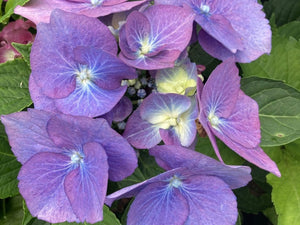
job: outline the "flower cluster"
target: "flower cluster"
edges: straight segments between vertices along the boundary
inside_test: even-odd
[[[271,45],[271,30],[259,4],[252,0],[225,1],[213,0],[158,0],[152,1],[100,0],[46,0],[33,0],[23,7],[17,7],[15,12],[36,22],[37,31],[30,57],[32,71],[29,82],[29,90],[35,109],[2,116],[1,120],[5,126],[13,152],[22,165],[18,178],[20,191],[32,215],[52,223],[69,221],[94,223],[103,219],[102,211],[104,202],[109,205],[117,199],[136,196],[128,213],[128,224],[204,224],[235,224],[238,215],[236,198],[231,190],[247,185],[251,178],[249,167],[225,165],[219,152],[215,136],[243,158],[263,169],[280,176],[277,166],[260,148],[260,126],[257,103],[240,90],[240,79],[235,62],[249,62],[270,51]],[[119,181],[132,174],[137,166],[137,158],[135,149],[147,149],[166,172],[149,179],[106,196],[108,180]],[[188,49],[189,45],[194,39],[211,55],[223,61],[211,74],[205,84],[201,72],[205,68],[190,61]],[[194,121],[199,121],[207,134],[220,161],[215,160],[194,151],[197,134],[197,125]],[[122,136],[111,128],[118,121],[118,131],[125,129]],[[130,87],[138,94],[130,93]],[[201,30],[196,33],[200,25]]]

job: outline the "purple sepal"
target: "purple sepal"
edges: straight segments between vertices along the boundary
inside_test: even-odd
[[[128,224],[170,224],[198,224],[204,225],[212,224],[216,221],[220,224],[224,224],[229,225],[234,224],[237,218],[237,206],[236,199],[229,186],[218,177],[211,175],[206,176],[205,174],[201,175],[193,173],[193,171],[186,168],[179,168],[171,170],[138,184],[127,187],[107,196],[105,203],[111,205],[113,201],[122,198],[136,196],[129,210],[128,217]],[[206,166],[209,170],[209,165]]]
[[[126,64],[142,69],[152,70],[171,67],[174,66],[175,61],[188,44],[191,36],[193,26],[192,25],[194,16],[190,12],[190,10],[175,6],[166,5],[154,6],[156,5],[150,7],[142,13],[135,11],[128,16],[126,25],[120,30],[120,46],[121,50],[120,57]]]
[[[53,117],[49,121],[47,125],[47,129],[49,136],[56,145],[62,148],[74,147],[81,143],[96,142],[100,144],[104,148],[108,158],[109,172],[109,179],[115,181],[121,180],[133,173],[137,165],[137,158],[134,150],[125,139],[110,127],[106,120],[101,118],[97,119],[92,119],[84,117],[73,117],[61,114]]]
[[[116,200],[124,198],[130,198],[137,195],[137,194],[149,184],[159,181],[167,180],[168,178],[174,176],[172,175],[178,174],[185,173],[186,169],[184,168],[178,168],[171,170],[167,171],[149,179],[144,181],[140,183],[135,184],[124,188],[113,193],[107,196],[106,195],[105,204],[107,204],[109,206]]]
[[[1,116],[1,122],[5,125],[5,129],[8,136],[8,139],[13,151],[19,162],[23,164],[35,154],[41,152],[54,152],[58,153],[62,150],[55,145],[49,137],[46,130],[47,122],[54,114],[50,112],[41,111],[32,109],[28,109],[28,112],[19,112],[7,115]]]
[[[236,197],[227,184],[217,177],[209,176],[196,175],[187,178],[184,182],[184,191],[183,193],[188,201],[189,207],[189,216],[184,225],[191,225],[195,224],[202,225],[215,224],[230,225],[235,224],[238,216]]]
[[[235,65],[234,60],[231,58],[225,61],[218,66],[216,68],[211,74],[208,79],[203,88],[201,96],[201,100],[202,110],[207,111],[211,110],[216,107],[215,113],[217,116],[227,118],[232,112],[235,106],[238,96],[240,89],[240,80],[238,68]]]
[[[222,42],[223,45],[233,53],[237,53],[237,50],[242,50],[244,46],[243,45],[242,39],[240,35],[231,25],[230,21],[229,21],[222,15],[216,15],[206,16],[200,15],[202,16],[197,16],[196,15],[195,20],[206,32],[217,40]]]
[[[216,15],[221,15],[228,20],[233,29],[239,36],[243,44],[243,48],[239,49],[235,52],[230,51],[230,49],[225,42],[233,40],[230,35],[217,37],[210,29],[204,29],[206,32],[200,31],[199,42],[208,53],[219,59],[224,60],[228,57],[234,56],[236,61],[246,63],[253,61],[263,54],[271,52],[271,30],[261,6],[257,1],[249,0],[244,0],[242,1],[229,1],[225,2],[221,1],[215,1],[207,4],[210,8],[210,12],[207,14],[203,13],[198,15],[209,21]],[[199,7],[202,1],[197,1]],[[205,25],[203,21],[200,26]],[[192,1],[189,0],[191,5],[193,5]]]
[[[120,122],[126,119],[131,113],[133,108],[131,100],[128,97],[124,96],[123,96],[119,102],[117,104],[110,112],[113,113],[113,121]]]
[[[72,1],[64,0],[66,1],[56,0],[32,0],[22,7],[17,5],[14,12],[32,21],[36,24],[43,22],[49,22],[51,12],[56,9],[60,9],[78,14],[82,14],[91,17],[96,17],[108,15],[112,13],[126,11],[145,2],[144,0],[131,2],[125,2],[124,0],[118,1],[114,1],[108,0],[104,1],[100,4],[98,6],[94,6],[90,3],[89,3],[84,0],[76,0]]]
[[[124,138],[126,138],[128,142],[136,148],[141,149],[145,149],[150,148],[158,144],[161,140],[161,138],[159,132],[159,127],[157,127],[151,124],[147,121],[142,119],[140,115],[140,109],[136,109],[133,113],[129,118],[127,122],[125,130],[123,134]]]
[[[68,97],[60,99],[55,99],[55,105],[59,111],[65,114],[69,114],[77,116],[81,116],[96,117],[104,114],[111,110],[123,96],[125,93],[127,88],[124,86],[116,89],[110,90],[101,89],[97,86],[93,84],[89,88],[88,90],[80,88],[76,88]]]
[[[164,182],[154,182],[156,183],[151,183],[138,193],[130,208],[128,215],[127,221],[128,225],[145,224],[163,224],[182,225],[186,220],[189,214],[189,208],[187,200],[178,189],[167,188],[168,183]]]
[[[44,152],[42,153],[37,153],[24,164],[21,169],[18,176],[19,184],[19,190],[26,202],[28,208],[33,216],[53,223],[57,223],[67,221],[71,222],[74,221],[79,221],[72,208],[64,190],[64,181],[69,170],[68,165],[70,158],[66,155],[55,153]]]
[[[197,94],[200,109],[199,120],[209,137],[219,159],[222,160],[218,149],[214,135],[215,135],[219,138],[234,151],[249,161],[261,168],[269,171],[280,177],[280,173],[276,165],[263,151],[259,146],[260,140],[260,128],[258,106],[256,102],[242,92],[239,87],[240,79],[238,75],[238,71],[232,59],[232,58],[226,60],[213,71],[201,92],[201,83],[198,83],[198,89],[201,93]]]
[[[159,165],[166,170],[170,170],[175,168],[182,167],[190,169],[192,175],[193,174],[198,175],[215,176],[221,179],[228,184],[230,188],[235,189],[246,185],[252,179],[250,174],[251,170],[248,166],[228,166],[198,152],[180,146],[164,145],[159,145],[161,146],[156,146],[150,149],[149,152],[156,160]]]
[[[74,212],[76,214],[80,221],[85,221],[89,223],[95,223],[103,219],[103,206],[106,194],[107,185],[108,177],[108,168],[107,157],[104,149],[97,143],[90,142],[83,146],[83,152],[85,156],[82,163],[75,169],[70,172],[65,178],[64,185],[64,189]]]

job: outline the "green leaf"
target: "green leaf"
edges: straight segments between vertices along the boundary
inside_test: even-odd
[[[19,162],[16,159],[16,158],[11,151],[7,139],[1,136],[0,137],[0,198],[2,199],[14,196],[18,194],[19,193],[18,189],[18,185],[17,176],[21,166]]]
[[[143,181],[146,180],[146,179],[143,174],[139,168],[136,168],[136,169],[133,174],[123,180],[119,182],[117,182],[119,189],[135,184]]]
[[[278,80],[280,80],[297,89],[300,90],[300,65],[299,61],[300,55],[300,40],[298,41],[292,37],[288,38],[281,34],[275,33],[272,40],[272,50],[270,55],[263,55],[258,59],[248,64],[240,64],[243,71],[243,76],[246,77],[253,76]]]
[[[28,82],[30,73],[30,69],[27,64],[23,59],[16,59],[13,61],[9,61],[0,65],[0,114],[7,114],[22,110],[32,104],[28,88]]]
[[[264,5],[264,9],[268,18],[269,19],[274,12],[275,16],[277,26],[280,26],[294,20],[300,20],[300,1],[298,0],[268,0],[270,1],[266,1]]]
[[[30,68],[30,55],[32,44],[24,44],[16,43],[12,43],[12,46],[21,54],[25,61],[28,65]]]
[[[272,194],[272,200],[275,206],[276,211],[278,215],[278,225],[299,225],[300,217],[300,175],[300,140],[299,140],[279,149],[275,152],[280,156],[280,161],[276,163],[282,175],[281,179],[271,174],[268,175],[267,178],[268,183],[272,185],[273,189]]]
[[[249,78],[243,78],[241,82],[241,87],[243,91],[257,102],[259,106],[259,112],[261,127],[261,146],[277,146],[286,144],[300,138],[300,92],[279,81],[254,77]]]
[[[17,5],[23,6],[26,3],[30,1],[28,0],[8,0],[5,7],[5,13],[0,19],[0,23],[4,23],[8,22],[9,17],[14,13],[14,10]]]
[[[300,37],[300,21],[293,21],[278,28],[278,34],[282,36],[287,38],[292,37],[299,41]]]
[[[229,148],[222,142],[218,139],[217,140],[217,144],[222,158],[226,164],[231,165],[240,165],[244,163],[246,161],[243,159],[239,156],[233,151]],[[197,142],[195,149],[195,150],[199,152],[215,159],[218,160],[214,150],[208,137],[204,138],[200,137],[198,137]]]
[[[15,197],[2,200],[0,200],[1,205],[0,208],[3,213],[0,216],[0,224],[3,225],[20,225],[22,220],[23,214],[23,200],[21,196],[20,195]]]
[[[138,161],[139,168],[145,179],[148,179],[157,175],[161,173],[165,172],[162,168],[158,166],[156,162],[154,157],[149,155],[148,150],[139,150],[139,154]]]

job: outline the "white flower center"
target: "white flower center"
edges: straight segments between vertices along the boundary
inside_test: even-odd
[[[92,82],[93,74],[91,69],[90,69],[85,65],[81,66],[79,66],[81,67],[77,70],[75,72],[77,80],[77,82],[83,85],[84,86],[85,86],[91,83]]]
[[[91,3],[93,7],[97,7],[97,6],[101,5],[104,0],[91,0]]]
[[[175,175],[170,179],[169,183],[169,186],[173,187],[178,188],[181,186],[182,186],[182,182],[180,178],[176,175]]]
[[[220,129],[218,127],[221,122],[219,118],[213,113],[215,112],[210,112],[208,116],[208,119],[212,127],[218,130]]]
[[[73,164],[77,164],[76,165],[83,163],[83,159],[84,157],[81,153],[77,151],[73,151],[73,152],[70,158],[71,160],[71,164],[75,165]]]
[[[200,11],[205,14],[208,14],[210,10],[210,9],[209,5],[203,4],[201,4],[200,7]]]
[[[151,51],[152,47],[151,43],[149,43],[149,38],[144,38],[140,43],[141,47],[140,45],[139,57],[140,56],[144,57],[144,55],[149,53]]]

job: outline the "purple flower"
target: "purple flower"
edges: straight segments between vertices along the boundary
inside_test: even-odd
[[[271,172],[280,177],[280,173],[276,165],[263,151],[259,146],[261,136],[260,135],[260,126],[258,110],[258,106],[255,101],[243,93],[240,89],[240,78],[238,74],[238,69],[235,65],[233,59],[228,59],[221,64],[213,71],[203,88],[201,80],[198,80],[198,96],[200,112],[199,119],[210,139],[217,155],[220,160],[222,160],[215,139],[215,135],[225,143],[229,147],[238,154],[250,162],[261,168]]]
[[[167,144],[172,144],[185,146],[187,147],[191,145],[196,136],[196,130],[195,119],[197,118],[198,110],[195,100],[182,95],[174,94],[165,94],[153,93],[148,96],[134,112],[130,117],[128,121],[123,135],[128,141],[131,144],[135,147],[140,149],[153,147],[163,140]]]
[[[56,10],[52,12],[50,24],[40,23],[37,27],[38,32],[34,43],[32,47],[31,58],[31,66],[32,70],[29,88],[36,109],[53,111],[68,114],[93,117],[102,115],[109,111],[114,107],[124,94],[126,90],[126,86],[121,86],[122,79],[132,79],[137,76],[135,70],[125,64],[116,56],[117,50],[117,45],[115,39],[106,26],[96,19],[59,10]]]
[[[200,225],[215,224],[234,225],[238,217],[236,198],[231,190],[237,188],[244,186],[251,180],[250,168],[241,166],[227,166],[215,160],[194,151],[178,146],[157,146],[154,148],[150,149],[150,154],[155,156],[160,166],[169,171],[138,184],[127,187],[107,196],[105,203],[110,205],[114,200],[136,196],[129,210],[127,221],[128,225],[147,224],[155,224],[159,225],[168,224],[176,225],[189,224],[196,224]]]
[[[32,21],[36,24],[43,22],[49,22],[51,12],[56,9],[61,9],[68,12],[85,15],[91,17],[98,17],[107,15],[112,13],[126,11],[145,2],[145,0],[127,2],[127,0],[32,0],[23,7],[19,6],[15,7],[15,13],[20,15]]]
[[[252,0],[237,0],[231,1],[209,0],[178,0],[174,1],[166,0],[154,0],[158,4],[187,5],[193,10],[192,14],[195,15],[195,20],[202,28],[199,34],[198,40],[203,49],[213,56],[222,60],[234,56],[236,61],[241,62],[250,62],[256,59],[264,53],[270,53],[271,49],[271,29],[260,4]]]
[[[137,68],[151,70],[172,67],[175,61],[188,44],[191,37],[193,26],[193,19],[194,17],[189,10],[174,6],[151,6],[142,13],[135,11],[128,16],[126,23],[121,29],[119,34],[120,40],[120,47],[121,49],[120,58],[126,63]]]
[[[105,119],[93,119],[85,117],[76,117],[31,109],[27,112],[21,112],[3,116],[1,118],[6,130],[11,147],[18,160],[23,164],[18,176],[19,182],[19,190],[25,200],[29,210],[32,215],[52,223],[67,221],[76,221],[93,223],[102,220],[102,209],[106,192],[108,178],[114,181],[122,180],[133,172],[137,166],[137,159],[134,151],[125,139],[109,127]]]

